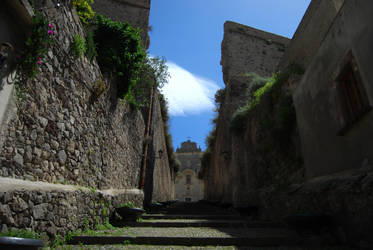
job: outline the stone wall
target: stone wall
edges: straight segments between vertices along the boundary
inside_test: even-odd
[[[330,217],[330,226],[324,228],[321,235],[328,243],[335,244],[348,245],[354,247],[354,249],[371,249],[373,245],[373,241],[371,236],[373,232],[373,228],[372,224],[373,216],[371,209],[373,202],[372,196],[373,186],[373,165],[366,162],[363,166],[355,166],[355,169],[350,171],[333,175],[327,175],[312,179],[304,183],[298,185],[294,185],[285,192],[279,192],[276,190],[262,189],[250,194],[251,198],[259,206],[259,218],[266,220],[278,220],[288,215],[301,214],[323,214]]]
[[[144,122],[140,112],[132,111],[117,98],[115,94],[116,85],[104,79],[96,62],[91,63],[84,57],[75,59],[71,54],[71,44],[75,33],[84,36],[77,12],[69,10],[69,2],[66,1],[61,9],[46,9],[46,16],[56,28],[55,37],[56,43],[50,51],[41,68],[42,72],[33,80],[25,83],[24,99],[15,99],[17,110],[12,120],[2,129],[2,136],[6,138],[1,153],[1,176],[43,181],[51,183],[56,182],[96,187],[100,189],[115,188],[137,188],[142,157],[142,143],[144,136]],[[94,87],[101,80],[107,85],[108,91],[96,100],[92,101]]]
[[[48,236],[53,238],[58,234],[63,235],[68,232],[87,227],[91,228],[104,223],[109,220],[115,208],[127,201],[131,201],[138,206],[142,206],[143,194],[140,190],[124,190],[94,191],[86,188],[67,185],[62,185],[48,184],[44,182],[30,182],[8,178],[2,178],[0,181],[1,186],[0,193],[0,228],[1,232],[5,232],[11,228],[18,228],[29,229],[34,231],[47,233]]]
[[[124,23],[128,22],[134,27],[142,29],[141,35],[143,47],[148,48],[150,43],[150,40],[148,34],[149,25],[150,5],[150,0],[95,0],[92,7],[95,11],[104,15],[116,21],[120,21]]]
[[[88,221],[90,227],[107,219],[115,207],[130,201],[141,208],[144,198],[143,190],[138,190],[143,160],[143,149],[145,137],[145,123],[141,111],[133,110],[117,98],[116,82],[103,76],[96,61],[89,62],[85,56],[77,58],[72,55],[72,42],[75,34],[84,37],[83,28],[71,0],[57,1],[48,0],[44,3],[42,11],[54,27],[54,36],[55,42],[40,67],[40,72],[37,77],[22,84],[24,91],[14,90],[14,84],[5,85],[11,89],[6,93],[10,98],[4,121],[1,126],[0,171],[0,225],[3,230],[10,227],[31,229],[40,232],[47,232],[51,237],[55,234],[84,228],[84,222]],[[162,200],[172,199],[173,187],[166,153],[165,158],[158,163],[151,159],[157,173],[152,177],[157,185],[151,194]],[[154,152],[165,148],[164,125],[156,97],[151,127]],[[98,96],[95,89],[103,83],[107,90]],[[7,189],[2,183],[7,180],[14,184]],[[103,214],[102,202],[109,204],[106,209],[108,214]],[[67,217],[74,213],[77,218]],[[155,153],[151,153],[149,158],[155,157]],[[62,6],[55,8],[58,1]],[[49,187],[40,190],[39,186]],[[21,181],[27,184],[18,185]]]
[[[241,187],[236,185],[244,175],[236,175],[235,171],[240,167],[232,162],[233,151],[238,150],[236,143],[234,142],[230,133],[229,125],[233,114],[239,107],[247,102],[247,89],[251,79],[245,75],[251,72],[255,72],[262,76],[269,76],[274,72],[281,57],[289,41],[289,39],[259,30],[239,24],[231,22],[226,22],[224,28],[224,38],[222,44],[222,56],[221,63],[223,70],[223,78],[226,85],[224,99],[221,105],[216,130],[216,141],[213,148],[211,164],[206,173],[205,177],[205,198],[215,200],[221,200],[225,202],[233,202],[234,189],[242,190]],[[240,161],[244,165],[249,164],[248,159],[244,160],[245,154],[241,154]]]

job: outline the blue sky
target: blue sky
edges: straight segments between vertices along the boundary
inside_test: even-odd
[[[223,38],[223,26],[225,21],[229,20],[269,32],[291,38],[311,0],[180,0],[151,0],[150,26],[153,28],[150,34],[151,43],[150,44],[149,53],[156,56],[163,56],[167,59],[171,78],[162,90],[169,102],[171,132],[175,149],[182,142],[190,138],[205,150],[205,139],[212,127],[211,121],[214,116],[214,94],[217,89],[224,87],[220,63],[221,49],[221,42]]]

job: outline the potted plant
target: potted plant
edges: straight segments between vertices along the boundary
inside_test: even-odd
[[[146,211],[141,208],[135,207],[135,206],[132,202],[128,202],[123,204],[118,208],[116,208],[116,212],[126,221],[136,221],[139,216],[145,212]]]

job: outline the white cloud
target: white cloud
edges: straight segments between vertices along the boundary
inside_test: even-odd
[[[161,91],[165,96],[168,101],[170,115],[175,116],[184,116],[190,114],[198,114],[204,111],[211,110],[214,108],[214,95],[219,86],[211,80],[194,75],[185,69],[171,62],[167,62],[169,72],[171,76],[168,83],[163,87]]]

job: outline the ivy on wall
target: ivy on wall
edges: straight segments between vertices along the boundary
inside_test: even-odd
[[[123,24],[123,23],[114,21],[101,15],[97,15],[97,28],[94,35],[94,39],[97,47],[97,59],[100,67],[103,72],[107,73],[111,76],[117,78],[119,83],[117,89],[118,98],[131,97],[131,89],[135,87],[139,79],[142,66],[146,55],[141,46],[140,30],[134,28],[128,23]]]

